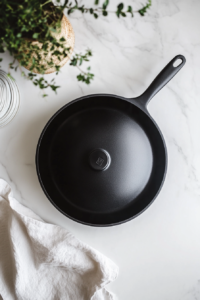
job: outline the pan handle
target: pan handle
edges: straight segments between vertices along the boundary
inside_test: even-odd
[[[160,90],[175,76],[184,65],[186,61],[185,57],[182,55],[178,55],[174,57],[158,75],[154,80],[143,94],[135,99],[137,102],[146,107],[148,103],[159,91]],[[178,64],[178,66],[174,65],[176,61],[178,62],[179,58],[182,62]]]

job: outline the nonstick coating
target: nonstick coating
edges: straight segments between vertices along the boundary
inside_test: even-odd
[[[179,55],[173,59],[157,77],[143,95],[137,98],[130,99],[108,94],[89,95],[75,100],[64,106],[49,120],[42,133],[39,140],[36,155],[36,166],[40,183],[47,197],[58,210],[70,218],[81,223],[94,226],[108,226],[122,223],[135,217],[145,210],[153,201],[160,190],[165,177],[167,164],[167,154],[164,139],[158,127],[147,111],[146,104],[180,69],[185,64],[185,58]],[[177,58],[182,58],[182,64],[175,69],[172,65]]]

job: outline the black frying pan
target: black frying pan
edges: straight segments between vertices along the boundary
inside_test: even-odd
[[[145,210],[153,201],[160,190],[164,180],[167,166],[167,154],[164,139],[157,125],[148,112],[146,106],[149,101],[183,66],[186,60],[183,55],[178,55],[166,66],[142,95],[136,98],[129,99],[114,95],[106,94],[99,94],[84,96],[69,103],[56,112],[46,125],[39,139],[36,155],[36,166],[40,183],[47,197],[56,208],[65,215],[74,220],[84,224],[96,226],[108,226],[122,223],[135,217]],[[180,58],[181,62],[177,67],[173,64]]]

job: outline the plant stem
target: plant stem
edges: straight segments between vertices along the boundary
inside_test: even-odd
[[[76,66],[79,70],[79,71],[85,75],[87,75],[87,73],[82,70],[77,64]],[[69,58],[70,62],[72,62],[71,58],[70,60]]]
[[[42,7],[47,4],[53,1],[51,0],[46,1],[44,4],[39,5]]]

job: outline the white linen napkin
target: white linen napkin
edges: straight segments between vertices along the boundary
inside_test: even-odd
[[[110,300],[116,299],[115,296],[106,290],[105,286],[109,283],[115,280],[118,274],[118,267],[109,259],[87,245],[81,242],[65,229],[58,226],[45,223],[43,220],[29,209],[23,206],[13,198],[10,187],[4,180],[0,179],[0,294],[3,300],[98,300]]]

